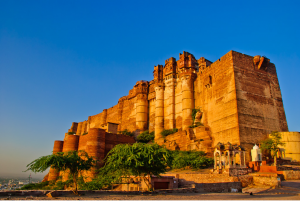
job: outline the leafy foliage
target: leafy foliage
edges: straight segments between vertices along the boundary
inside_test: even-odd
[[[21,186],[21,190],[48,190],[50,189],[49,184],[49,182],[47,181],[45,182],[35,183],[31,183],[27,184],[22,187]]]
[[[171,134],[178,132],[178,129],[176,128],[171,129],[163,130],[161,133],[162,136],[165,137]]]
[[[137,136],[137,142],[145,143],[149,143],[147,142],[154,140],[154,131],[150,133],[149,132],[148,130],[141,133],[141,134]]]
[[[194,128],[199,126],[203,126],[204,125],[200,122],[196,122],[196,123],[188,127],[190,128]]]
[[[197,112],[201,111],[200,108],[196,108],[192,109],[192,115],[193,123],[194,123]]]
[[[49,181],[37,183],[31,183],[23,186],[20,190],[63,190],[65,186],[66,186],[70,187],[73,182],[73,180],[72,179],[64,182],[60,181],[57,181],[55,184],[55,181]]]
[[[117,181],[123,176],[118,173],[120,172],[109,171],[106,167],[99,172],[99,173],[97,177],[92,179],[92,181],[88,182],[84,182],[83,179],[80,179],[79,182],[79,188],[82,190],[93,190],[106,189],[110,189],[113,183],[117,183]]]
[[[132,136],[130,137],[134,136],[134,133],[129,131],[129,130],[126,129],[122,131],[119,131],[119,134],[127,135],[128,136]]]
[[[166,172],[168,165],[171,161],[170,151],[156,144],[150,144],[136,143],[132,145],[124,144],[119,144],[112,149],[108,154],[105,160],[105,166],[100,169],[100,177],[104,175],[110,176],[113,181],[119,180],[121,176],[127,176],[131,175],[136,176],[140,176],[144,177],[144,180],[147,180],[146,184],[149,184],[148,188],[152,190],[150,179],[151,175],[159,176],[159,174]]]
[[[270,138],[267,139],[261,142],[261,149],[263,150],[267,150],[273,155],[274,159],[275,167],[277,164],[277,159],[276,161],[277,156],[277,152],[278,152],[280,147],[278,146],[283,146],[286,144],[283,142],[281,142],[281,135],[278,131],[274,131],[270,134]]]
[[[74,132],[68,132],[68,135],[73,135],[77,133]]]
[[[79,173],[84,170],[88,170],[94,166],[96,165],[96,160],[95,160],[91,157],[89,157],[87,153],[83,151],[71,151],[69,152],[64,152],[66,153],[60,152],[47,156],[43,156],[33,161],[29,164],[27,165],[27,169],[26,171],[30,170],[36,173],[37,172],[43,172],[49,168],[50,167],[51,167],[58,170],[59,171],[68,171],[70,175],[71,176],[72,176],[75,189],[75,193],[77,193],[77,182]]]
[[[214,162],[212,158],[209,158],[205,157],[205,153],[201,151],[172,151],[172,159],[173,157],[172,166],[171,164],[172,169],[179,169],[183,168],[190,167],[194,169],[206,168],[212,166]]]

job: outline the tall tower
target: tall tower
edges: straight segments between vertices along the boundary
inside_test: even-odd
[[[175,58],[172,57],[166,60],[165,61],[165,65],[163,71],[163,77],[165,85],[164,96],[164,110],[165,112],[164,117],[165,121],[164,126],[165,129],[171,129],[175,128],[175,95],[176,69],[177,64]]]
[[[137,99],[137,103],[136,110],[137,111],[136,116],[136,129],[142,131],[144,131],[148,129],[148,83],[149,82],[141,80],[143,81],[138,81],[134,87]]]
[[[182,89],[182,129],[184,130],[188,128],[193,123],[192,116],[192,111],[194,108],[194,81],[196,77],[196,67],[197,61],[193,55],[187,52],[183,52],[183,54],[180,53],[179,57],[181,58],[177,61],[178,71],[178,73],[181,81]]]
[[[163,75],[163,66],[161,65],[159,65],[154,67],[154,72],[153,70],[154,78],[154,85],[156,97],[155,106],[155,141],[156,141],[162,137],[160,133],[164,130],[164,94]]]

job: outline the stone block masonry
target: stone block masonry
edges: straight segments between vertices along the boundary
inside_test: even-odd
[[[54,141],[53,153],[62,152],[74,151],[78,151],[82,150],[86,152],[91,156],[99,160],[103,160],[107,154],[115,145],[120,144],[131,144],[135,142],[134,138],[129,136],[107,133],[103,129],[97,128],[90,128],[87,134],[83,135],[73,135],[75,134],[66,135],[64,141]],[[58,176],[61,175],[63,181],[67,181],[69,176],[68,172],[58,172],[54,169],[50,168],[47,181],[53,181],[57,180]],[[97,167],[87,172],[83,173],[84,176],[88,177],[88,180],[95,177],[96,173],[96,169],[100,167],[103,164],[100,162]]]
[[[149,81],[138,81],[128,95],[120,98],[118,104],[96,115],[89,117],[87,121],[72,124],[71,131],[82,134],[93,128],[100,128],[103,123],[110,122],[119,124],[118,131],[127,129],[134,132],[136,136],[145,130],[155,131],[155,140],[162,145],[165,141],[160,134],[163,130],[176,128],[180,131],[187,130],[194,123],[191,116],[193,108],[201,108],[203,113],[202,121],[209,130],[207,134],[212,141],[210,146],[215,146],[218,142],[242,145],[247,150],[246,159],[250,161],[250,148],[261,141],[272,131],[288,131],[275,65],[268,58],[257,56],[253,57],[234,51],[230,51],[215,62],[211,62],[203,57],[197,60],[193,55],[187,52],[180,53],[178,62],[172,57],[166,60],[164,65],[158,65],[154,67],[153,80]],[[178,144],[182,142],[172,140]],[[184,147],[196,147],[187,145]],[[181,136],[185,138],[184,132]]]
[[[212,62],[202,57],[197,60],[192,54],[185,52],[179,55],[179,61],[172,57],[166,60],[164,65],[154,65],[153,80],[149,81],[139,80],[128,93],[128,95],[120,98],[118,104],[95,115],[89,116],[87,120],[78,123],[74,122],[68,131],[76,133],[76,137],[70,137],[66,135],[63,149],[81,149],[85,150],[88,145],[86,134],[92,129],[101,129],[108,122],[118,124],[118,131],[128,130],[135,133],[135,137],[145,130],[155,131],[155,141],[159,144],[163,144],[170,149],[183,150],[199,150],[210,153],[219,142],[241,145],[246,149],[246,162],[250,161],[250,151],[253,146],[266,138],[271,131],[287,132],[288,128],[280,89],[275,66],[268,58],[259,56],[250,56],[233,51],[229,52],[216,61]],[[112,137],[105,134],[105,143],[104,156],[114,145],[124,142],[118,136]],[[196,108],[200,108],[202,112],[201,122],[205,125],[192,129],[189,127],[193,124],[192,111]],[[160,133],[165,129],[172,129],[177,128],[178,132],[164,138]],[[75,138],[79,139],[77,146]]]

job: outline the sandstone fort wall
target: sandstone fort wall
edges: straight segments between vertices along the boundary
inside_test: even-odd
[[[210,151],[209,147],[214,147],[218,142],[242,145],[247,151],[247,160],[249,160],[251,147],[266,137],[272,131],[288,131],[281,93],[275,67],[268,58],[258,56],[252,57],[234,51],[230,51],[215,62],[211,62],[202,57],[197,60],[192,54],[185,52],[179,55],[179,61],[172,57],[166,60],[164,65],[158,65],[154,67],[153,80],[149,81],[138,81],[129,92],[127,96],[121,97],[116,105],[90,117],[85,122],[73,123],[69,131],[74,132],[78,135],[86,134],[91,128],[102,128],[105,123],[110,122],[119,124],[118,128],[119,132],[127,129],[136,135],[146,130],[155,131],[155,139],[158,144],[165,144],[169,149],[192,150],[203,150]],[[191,115],[194,108],[200,108],[202,112],[201,121],[204,126],[198,129],[189,129],[193,122]],[[180,131],[164,138],[159,134],[165,129],[172,129],[176,128]]]

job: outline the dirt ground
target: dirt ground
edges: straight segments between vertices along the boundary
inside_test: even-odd
[[[253,200],[300,200],[300,195],[292,194],[279,194],[267,193],[250,195],[245,193],[212,193],[208,194],[192,193],[178,194],[173,193],[171,194],[145,195],[116,195],[104,194],[98,195],[92,194],[88,194],[81,196],[68,195],[61,197],[49,198],[45,196],[41,197],[33,197],[29,196],[25,197],[17,196],[9,198],[12,200],[242,200],[246,199]],[[7,197],[0,197],[1,200],[7,199]]]
[[[243,189],[243,193],[166,193],[143,195],[118,195],[110,193],[103,194],[93,193],[87,193],[84,195],[78,196],[72,195],[74,194],[59,196],[60,197],[49,198],[45,196],[34,197],[32,196],[0,196],[0,200],[8,200],[6,199],[15,200],[245,200],[243,199],[252,200],[300,200],[300,180],[295,180],[293,181],[283,181],[281,188],[276,189],[264,186],[250,186]],[[254,195],[249,195],[251,191]]]

